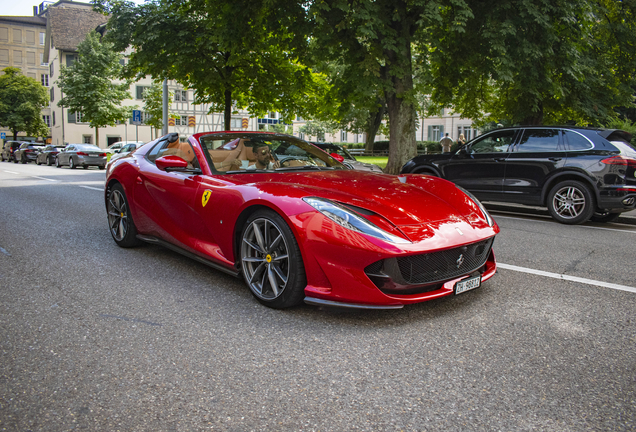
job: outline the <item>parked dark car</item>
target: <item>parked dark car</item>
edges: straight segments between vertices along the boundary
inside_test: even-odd
[[[16,163],[21,162],[19,163],[25,164],[28,162],[35,162],[38,154],[45,146],[44,144],[40,143],[30,143],[26,142],[22,143],[18,149],[14,151],[14,162]]]
[[[632,137],[628,132],[612,129],[597,129],[573,127],[543,126],[539,127],[519,127],[498,129],[484,134],[472,140],[453,153],[418,156],[406,163],[402,169],[402,173],[419,173],[437,176],[450,180],[470,191],[480,200],[514,203],[536,206],[546,206],[555,220],[567,224],[578,224],[590,220],[604,222],[616,219],[620,213],[636,208],[636,151],[629,143]]]
[[[96,166],[104,170],[107,162],[107,154],[104,149],[101,149],[95,145],[91,144],[69,144],[56,155],[56,166],[59,168],[64,165],[68,165],[72,170],[79,166],[80,166],[86,169],[91,166]]]
[[[353,169],[378,172],[383,172],[379,166],[373,164],[357,161],[343,146],[331,143],[317,142],[312,142],[310,143],[318,147],[338,160],[346,166]]]
[[[9,162],[14,161],[14,152],[25,142],[19,141],[6,141],[4,145],[0,154],[0,160]]]
[[[38,154],[36,160],[36,165],[45,164],[49,166],[55,164],[55,158],[58,153],[66,146],[63,145],[46,145]]]

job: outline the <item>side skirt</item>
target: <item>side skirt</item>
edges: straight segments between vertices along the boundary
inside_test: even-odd
[[[145,242],[153,244],[157,244],[192,259],[204,264],[216,270],[218,270],[236,277],[240,277],[241,273],[239,270],[233,270],[220,265],[210,260],[206,259],[163,240],[152,236],[137,235],[137,238]]]

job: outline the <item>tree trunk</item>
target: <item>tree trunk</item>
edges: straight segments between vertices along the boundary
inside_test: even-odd
[[[227,89],[225,91],[225,102],[224,121],[224,125],[225,131],[230,131],[231,129],[231,122],[232,100],[232,94],[231,90]]]
[[[13,141],[17,141],[17,138],[19,131],[15,130],[12,130],[13,134]]]
[[[412,68],[410,38],[406,38],[406,45],[398,48],[401,52],[406,54],[401,56],[394,52],[388,55],[393,67],[388,78],[391,82],[393,90],[386,92],[386,98],[390,129],[389,154],[388,162],[384,172],[391,174],[399,174],[403,165],[417,155],[416,135],[416,111],[414,103],[407,98],[413,94]]]
[[[99,147],[99,134],[98,129],[99,128],[95,127],[95,145]]]
[[[383,118],[386,111],[386,104],[382,101],[381,105],[374,114],[372,111],[369,116],[367,129],[366,131],[367,135],[365,145],[365,151],[372,152],[374,148],[374,143],[377,132],[381,124]]]

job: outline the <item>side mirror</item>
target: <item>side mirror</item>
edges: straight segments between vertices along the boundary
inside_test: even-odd
[[[344,157],[336,153],[330,153],[330,156],[337,160],[338,161],[342,163],[344,161]]]
[[[167,156],[163,156],[155,160],[155,164],[160,170],[167,171],[175,171],[188,169],[187,168],[188,163],[183,159],[177,156],[173,155],[169,155]]]

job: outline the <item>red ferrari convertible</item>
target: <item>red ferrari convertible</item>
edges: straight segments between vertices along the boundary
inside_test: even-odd
[[[374,309],[396,308],[476,288],[495,274],[496,266],[492,245],[499,228],[477,199],[452,183],[438,178],[416,174],[399,176],[351,170],[319,149],[295,137],[274,133],[242,132],[198,133],[183,141],[176,133],[168,134],[108,164],[105,199],[110,231],[115,242],[122,247],[131,247],[143,242],[160,244],[219,270],[242,277],[257,300],[270,307],[284,308],[302,303]]]

